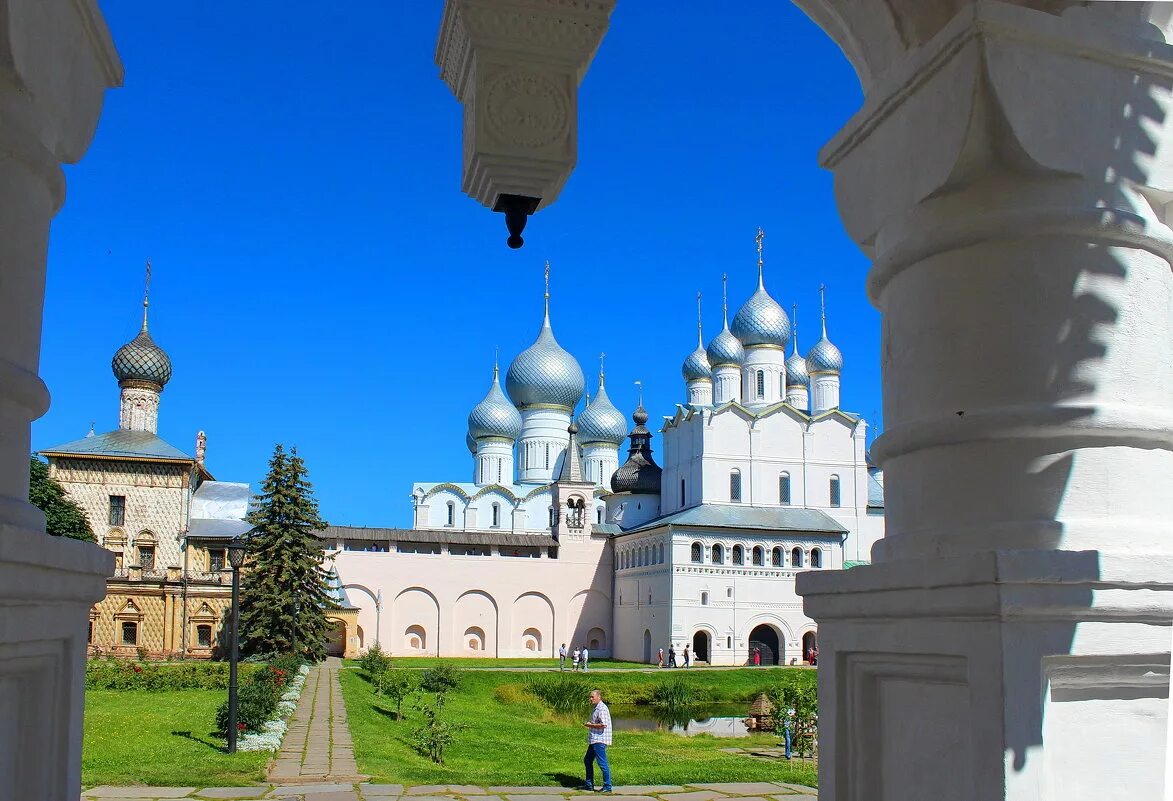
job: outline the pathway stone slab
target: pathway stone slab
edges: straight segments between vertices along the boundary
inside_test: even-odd
[[[695,783],[688,786],[697,787],[737,795],[765,794],[775,792],[777,785],[772,782],[729,782],[725,783]]]
[[[432,795],[421,795],[417,796],[409,796],[414,801],[453,801],[452,796]],[[405,800],[408,796],[404,796],[400,797]]]
[[[353,790],[353,784],[347,783],[320,783],[316,784],[289,784],[276,786],[270,792],[268,798],[277,798],[289,795],[295,795],[299,796],[314,793],[320,793]]]
[[[727,796],[721,793],[710,790],[701,790],[691,792],[664,794],[660,796],[665,801],[712,801],[715,799],[726,798]]]
[[[409,796],[418,796],[416,795],[426,796],[435,795],[448,792],[448,785],[419,785],[406,788],[405,794]]]
[[[817,795],[818,791],[817,788],[791,783],[774,782],[774,784],[786,790],[803,794]]]
[[[403,784],[373,783],[365,782],[358,785],[358,789],[365,795],[402,795],[404,791]]]
[[[564,793],[570,793],[574,792],[573,788],[560,788],[548,785],[546,786],[492,786],[487,789],[492,793],[503,794],[541,794]]]
[[[115,799],[150,799],[183,798],[195,792],[196,787],[156,787],[139,785],[122,787],[114,786],[100,786],[84,791],[83,795],[90,798]]]
[[[616,786],[613,791],[616,795],[633,795],[675,793],[683,792],[684,788],[679,785],[631,785],[627,786]]]
[[[543,794],[528,794],[506,795],[507,801],[565,801],[563,794],[555,794],[551,791]]]
[[[312,793],[304,795],[304,801],[360,801],[358,793],[354,789],[343,791],[334,791],[322,793]]]
[[[488,794],[488,791],[483,787],[472,785],[448,785],[448,791],[459,795],[470,796],[483,796]]]
[[[267,785],[263,787],[241,787],[219,788],[207,788],[197,791],[194,795],[198,798],[221,799],[260,799],[269,789]]]

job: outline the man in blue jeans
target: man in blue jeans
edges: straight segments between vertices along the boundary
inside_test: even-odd
[[[596,688],[590,692],[590,701],[593,706],[590,721],[583,724],[588,730],[588,747],[584,757],[585,773],[585,785],[579,789],[594,790],[593,771],[593,763],[597,761],[601,770],[603,783],[601,790],[604,794],[612,792],[612,784],[606,749],[612,742],[612,722],[608,707],[602,700],[600,691]]]

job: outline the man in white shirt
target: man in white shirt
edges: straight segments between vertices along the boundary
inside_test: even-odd
[[[558,652],[559,660],[559,667],[560,671],[564,671],[567,656],[567,652],[565,642],[560,647]]]
[[[581,661],[582,671],[587,672],[588,668],[589,654],[588,649],[584,646],[581,651],[580,657]]]
[[[593,763],[597,761],[601,770],[603,782],[601,793],[612,793],[612,783],[606,748],[612,743],[612,723],[609,709],[601,698],[601,692],[597,689],[590,691],[590,701],[593,706],[590,720],[583,725],[588,729],[588,747],[584,757],[585,773],[585,785],[579,789],[593,790]]]

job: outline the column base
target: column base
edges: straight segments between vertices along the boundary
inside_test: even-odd
[[[79,795],[87,621],[91,605],[105,596],[105,580],[113,571],[114,556],[95,544],[63,539],[22,528],[0,525],[0,798],[75,801]]]
[[[807,615],[819,621],[820,797],[824,801],[921,801],[1018,799],[1036,801],[1101,801],[1105,798],[1160,798],[1163,791],[1173,595],[1173,556],[1059,551],[991,551],[964,557],[898,561],[834,572],[799,573],[797,585]]]

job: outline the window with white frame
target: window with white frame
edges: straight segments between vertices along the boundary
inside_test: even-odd
[[[830,506],[835,507],[841,506],[841,483],[838,475],[832,475],[829,484],[829,488]]]
[[[779,503],[783,505],[791,505],[791,478],[789,472],[782,472],[779,477]]]
[[[691,562],[699,564],[703,562],[703,548],[700,542],[694,542],[691,547]]]
[[[763,370],[758,370],[756,373],[756,380],[757,398],[762,399],[765,397],[765,374]]]
[[[744,548],[739,544],[732,546],[732,565],[744,565]]]
[[[711,551],[711,559],[713,564],[724,564],[724,550],[722,545],[718,543],[713,545]]]
[[[774,567],[782,567],[784,563],[784,560],[782,548],[778,547],[773,547],[771,555],[771,565]]]
[[[813,548],[810,553],[810,567],[815,568],[822,568],[822,554],[820,548]]]
[[[764,566],[764,549],[760,546],[755,546],[752,550],[752,564],[755,566]]]
[[[803,567],[804,560],[803,555],[803,551],[798,547],[794,547],[791,552],[791,563],[792,567],[800,568]]]
[[[742,496],[741,471],[737,469],[733,469],[730,474],[730,498],[731,502],[741,502]]]

